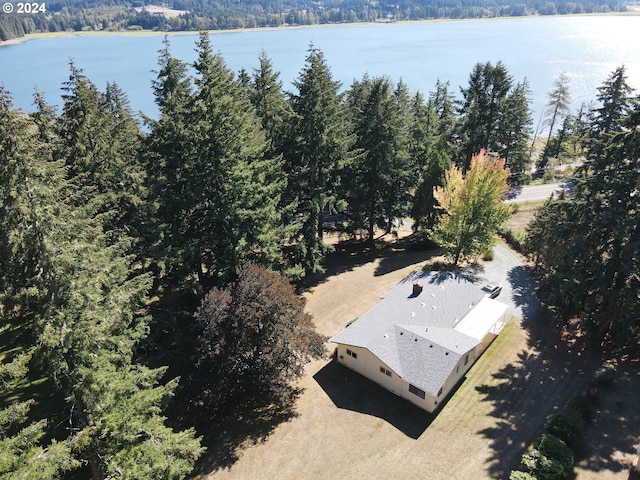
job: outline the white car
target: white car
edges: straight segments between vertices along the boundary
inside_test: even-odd
[[[489,297],[490,298],[496,298],[501,293],[502,289],[502,285],[496,282],[490,282],[481,289],[487,294],[485,295]]]

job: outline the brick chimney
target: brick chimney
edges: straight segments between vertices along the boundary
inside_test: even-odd
[[[421,284],[415,283],[413,285],[413,296],[417,296],[422,292],[423,288],[423,287]]]

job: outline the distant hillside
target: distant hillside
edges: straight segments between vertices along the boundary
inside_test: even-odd
[[[450,18],[455,19],[509,16],[571,14],[582,13],[599,13],[626,10],[622,0],[575,0],[571,1],[523,0],[513,3],[507,0],[269,0],[167,0],[161,6],[175,12],[140,8],[146,5],[157,6],[157,2],[142,0],[131,1],[117,0],[46,0],[46,12],[27,14],[22,13],[0,14],[0,40],[7,40],[38,32],[147,30],[162,31],[190,31],[204,29],[231,29],[336,23],[377,22]]]

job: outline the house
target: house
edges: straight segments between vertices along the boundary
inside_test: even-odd
[[[337,361],[379,384],[388,390],[429,412],[434,412],[498,334],[509,318],[506,305],[490,298],[479,285],[454,272],[413,272],[392,288],[378,304],[330,340],[337,344]]]

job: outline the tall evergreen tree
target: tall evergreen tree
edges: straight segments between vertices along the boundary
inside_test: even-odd
[[[636,99],[631,114],[620,120],[621,131],[604,134],[599,148],[589,151],[586,164],[577,180],[574,198],[551,203],[544,208],[529,228],[528,239],[529,251],[538,261],[543,273],[540,284],[541,297],[555,314],[559,323],[567,328],[577,328],[598,345],[607,340],[618,346],[637,344],[640,338],[639,307],[640,284],[637,277],[640,240],[637,194],[640,189],[640,112],[639,103]],[[554,231],[554,236],[549,236],[545,231]],[[576,317],[579,322],[568,322]]]
[[[393,218],[397,216],[403,207],[403,197],[409,188],[404,180],[411,175],[406,151],[407,141],[402,109],[399,107],[392,82],[386,77],[370,79],[366,77],[361,81],[353,84],[349,98],[349,107],[352,112],[354,128],[357,138],[356,147],[362,150],[363,154],[350,164],[345,180],[349,193],[349,203],[350,219],[354,226],[363,227],[367,232],[368,239],[373,242],[375,226],[388,229]]]
[[[411,202],[411,216],[414,220],[413,231],[427,231],[436,225],[438,215],[437,202],[433,194],[434,188],[443,186],[445,178],[445,172],[451,165],[451,156],[453,152],[452,136],[455,122],[452,98],[448,91],[448,84],[437,81],[436,90],[430,94],[428,101],[425,105],[421,95],[417,94],[414,98],[413,105],[413,121],[410,145],[410,154],[416,166],[417,177],[415,190]]]
[[[64,160],[68,168],[69,179],[78,184],[77,192],[87,192],[86,196],[75,198],[79,205],[86,205],[91,201],[96,214],[111,216],[106,225],[106,229],[122,232],[137,238],[141,236],[140,230],[146,218],[138,210],[146,199],[144,169],[140,163],[141,132],[131,111],[125,94],[116,84],[108,84],[105,93],[101,92],[72,62],[70,78],[64,85],[63,110],[58,120],[56,131],[58,139],[54,155],[56,159]]]
[[[195,274],[199,290],[211,284],[220,285],[232,279],[237,265],[249,258],[264,265],[275,266],[280,264],[284,238],[278,207],[285,182],[282,174],[280,158],[270,158],[260,125],[242,88],[219,54],[214,54],[208,36],[202,32],[198,44],[198,57],[195,63],[195,91],[189,95],[189,84],[184,77],[183,65],[172,60],[167,51],[163,52],[160,62],[162,67],[156,88],[156,97],[162,109],[161,119],[152,132],[154,155],[159,158],[164,169],[163,182],[164,191],[159,193],[159,205],[169,207],[163,213],[164,235],[161,244],[167,270],[173,278],[188,279]],[[169,150],[174,144],[176,148],[173,153]],[[175,111],[176,117],[169,115]]]
[[[3,283],[2,302],[21,306],[11,309],[30,325],[37,340],[37,356],[66,401],[67,418],[71,423],[68,440],[73,441],[73,460],[68,461],[71,468],[83,463],[90,466],[92,477],[100,479],[117,474],[142,478],[181,478],[190,472],[201,450],[191,431],[176,433],[166,427],[160,409],[175,386],[176,380],[164,386],[156,386],[165,369],[150,369],[133,364],[134,348],[147,331],[144,318],[137,314],[149,284],[148,278],[138,275],[132,265],[133,259],[127,253],[132,241],[121,233],[108,230],[109,215],[97,214],[96,205],[102,205],[94,185],[77,182],[78,175],[68,178],[68,167],[61,161],[51,161],[52,148],[35,145],[26,157],[14,149],[6,164],[21,167],[12,169],[11,182],[14,191],[3,191],[2,206],[2,224],[9,242],[5,244],[13,269],[23,273],[12,279],[12,290]],[[22,136],[21,141],[40,141],[48,130],[51,108],[41,107],[31,125],[25,116],[6,115],[19,122],[13,124],[14,135]],[[67,144],[71,151],[78,151],[83,147]],[[84,205],[77,199],[88,199]],[[96,139],[84,136],[83,141]]]
[[[343,210],[345,206],[341,185],[342,170],[352,160],[355,137],[352,133],[347,110],[339,91],[340,83],[333,80],[323,53],[311,45],[303,70],[294,84],[298,93],[291,93],[289,101],[295,114],[294,123],[288,143],[288,151],[285,156],[285,169],[288,179],[286,194],[287,198],[295,199],[297,206],[296,219],[299,229],[294,239],[295,247],[291,253],[295,263],[300,263],[306,273],[322,271],[321,262],[329,247],[323,242],[323,211],[334,212]]]
[[[283,155],[286,138],[286,130],[293,121],[293,112],[285,97],[282,82],[279,78],[280,73],[275,71],[271,60],[265,51],[262,51],[259,58],[259,68],[255,70],[251,80],[249,97],[255,109],[270,144],[271,156]]]
[[[43,419],[29,423],[29,412],[33,404],[33,399],[14,403],[0,409],[0,478],[58,478],[60,474],[78,467],[81,463],[73,457],[71,452],[73,441],[52,441],[48,444],[43,445],[42,441],[46,431],[47,421]],[[8,397],[12,392],[12,387],[17,381],[24,380],[27,375],[27,364],[32,354],[23,354],[16,357],[10,362],[0,364],[0,394],[4,397]]]
[[[159,53],[157,76],[153,83],[154,96],[159,109],[159,119],[146,119],[151,133],[145,138],[144,151],[149,193],[148,207],[152,209],[154,224],[147,239],[148,245],[159,245],[156,253],[165,268],[167,277],[174,281],[184,277],[192,266],[181,264],[173,259],[179,260],[180,244],[180,212],[186,209],[183,192],[190,188],[184,173],[186,167],[189,145],[189,120],[188,115],[192,92],[192,80],[187,75],[187,64],[171,56],[169,39],[165,37],[163,41],[164,46]]]
[[[623,130],[623,122],[633,110],[633,88],[628,84],[625,66],[620,66],[612,73],[598,89],[597,100],[599,105],[590,111],[590,127],[584,143],[592,156],[602,157],[602,149],[610,135]],[[589,168],[588,164],[584,167]]]
[[[489,62],[483,64],[479,63],[475,65],[470,75],[468,88],[461,88],[462,100],[460,107],[461,124],[459,130],[462,141],[461,150],[461,157],[465,159],[464,168],[468,168],[471,157],[484,149],[494,153],[499,151],[500,118],[504,111],[504,103],[512,87],[512,78],[504,64],[499,61],[495,66]]]
[[[622,122],[631,112],[633,108],[633,88],[628,84],[625,65],[616,69],[605,81],[598,89],[597,100],[601,105],[593,111],[592,132],[595,134],[605,134],[611,132],[620,132],[623,128]]]
[[[529,105],[529,99],[530,91],[526,79],[521,83],[517,83],[504,100],[502,114],[499,119],[500,126],[496,135],[497,153],[499,157],[504,159],[512,175],[528,172],[531,162],[528,145],[532,131],[531,127],[532,123],[531,112]],[[512,177],[515,181],[518,177]]]
[[[558,78],[554,81],[554,88],[548,95],[548,99],[547,108],[545,112],[546,118],[543,125],[550,127],[545,147],[541,155],[536,164],[537,170],[545,170],[549,158],[557,156],[560,146],[556,141],[555,146],[551,141],[552,137],[555,133],[554,128],[563,122],[569,112],[570,100],[569,85],[569,78],[565,73],[561,73]]]

